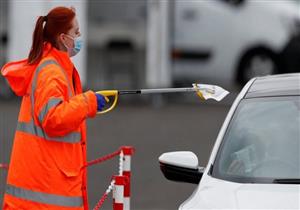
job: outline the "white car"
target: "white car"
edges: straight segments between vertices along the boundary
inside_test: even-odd
[[[164,153],[159,157],[160,167],[166,178],[171,180],[199,184],[192,195],[180,206],[180,210],[211,209],[300,209],[300,73],[260,77],[250,80],[244,87],[234,102],[226,118],[217,138],[206,168],[198,166],[198,159],[194,153],[185,151]]]
[[[286,73],[287,68],[282,68],[282,63],[280,54],[284,49],[293,35],[299,33],[300,25],[300,5],[293,0],[174,0],[172,10],[174,22],[172,25],[172,59],[173,78],[176,82],[185,81],[189,83],[197,81],[214,82],[221,83],[226,86],[238,82],[244,84],[253,77],[279,73]]]

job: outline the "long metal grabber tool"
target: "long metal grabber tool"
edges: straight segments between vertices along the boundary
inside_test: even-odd
[[[195,88],[162,88],[160,89],[150,89],[132,90],[121,90],[117,93],[120,95],[129,94],[153,94],[158,93],[156,94],[169,93],[174,93],[191,92],[196,92]]]
[[[174,93],[195,92],[196,92],[199,97],[204,100],[211,99],[213,99],[219,101],[223,99],[229,92],[220,87],[215,85],[199,84],[193,84],[193,87],[175,88],[170,88],[150,89],[128,90],[103,90],[95,92],[98,93],[104,96],[106,101],[108,102],[110,101],[108,97],[114,97],[114,101],[111,106],[111,107],[103,111],[98,112],[97,114],[102,114],[106,113],[110,111],[116,106],[118,98],[119,95],[138,94],[155,94]]]

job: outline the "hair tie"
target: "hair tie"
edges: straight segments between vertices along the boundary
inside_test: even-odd
[[[48,17],[47,16],[43,16],[43,19],[46,23],[48,19]]]

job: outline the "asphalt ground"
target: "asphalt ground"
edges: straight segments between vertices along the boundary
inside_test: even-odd
[[[135,147],[136,151],[132,159],[131,202],[131,209],[136,210],[144,209],[149,210],[161,210],[177,209],[182,202],[190,196],[196,187],[194,184],[180,183],[172,182],[164,178],[159,168],[158,157],[164,152],[184,150],[185,151],[193,151],[198,157],[201,166],[206,166],[210,153],[220,128],[230,107],[231,99],[224,103],[219,103],[211,101],[206,102],[193,100],[188,102],[183,98],[175,100],[170,100],[166,103],[155,103],[155,106],[143,102],[139,103],[122,103],[114,110],[110,113],[96,117],[87,121],[88,129],[88,159],[91,160],[105,155],[115,151],[122,145],[130,145]],[[20,104],[20,100],[4,101],[0,101],[0,162],[9,162],[9,158]],[[88,169],[88,186],[90,209],[97,203],[98,199],[102,196],[109,184],[112,176],[118,173],[118,157],[100,164],[92,166]],[[0,205],[2,202],[2,198],[5,186],[6,172],[2,170],[0,173]],[[110,195],[108,199],[104,204],[102,209],[112,209],[112,200]]]

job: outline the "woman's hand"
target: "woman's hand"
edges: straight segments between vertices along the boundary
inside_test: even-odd
[[[104,107],[106,102],[104,96],[100,94],[96,93],[95,94],[97,98],[97,111],[102,111],[102,110]]]

